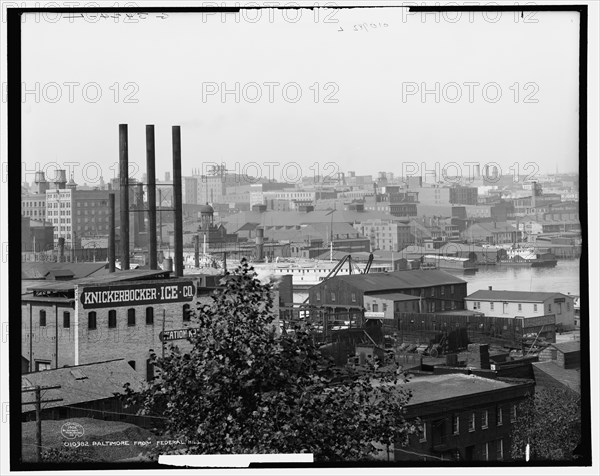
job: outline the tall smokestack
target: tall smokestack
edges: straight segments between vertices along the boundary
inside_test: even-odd
[[[141,246],[141,238],[140,233],[144,232],[144,215],[143,211],[144,207],[143,194],[143,184],[140,182],[136,184],[135,191],[135,206],[136,212],[134,216],[134,246]]]
[[[256,228],[256,250],[257,260],[261,262],[264,258],[264,229],[260,228]]]
[[[120,187],[120,232],[121,254],[121,270],[129,270],[130,266],[129,259],[129,195],[128,172],[128,128],[127,124],[119,124],[119,139]]]
[[[172,126],[173,166],[173,189],[174,215],[174,275],[177,277],[183,277],[183,234],[182,211],[182,186],[181,163],[181,131],[180,126]]]
[[[115,236],[115,193],[109,193],[109,236],[108,251],[109,273],[115,273],[115,253],[116,249]]]
[[[59,257],[58,261],[61,262],[65,261],[64,260],[65,240],[65,238],[63,237],[59,237],[58,240],[59,253]]]
[[[146,148],[147,170],[147,197],[149,209],[148,213],[149,235],[149,261],[150,269],[154,270],[158,269],[157,258],[157,229],[156,218],[157,214],[156,205],[156,189],[155,166],[155,144],[154,125],[146,125]]]
[[[194,257],[195,267],[198,268],[200,267],[199,258],[199,242],[200,238],[198,234],[194,236]]]

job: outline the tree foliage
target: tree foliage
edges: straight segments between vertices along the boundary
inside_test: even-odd
[[[581,397],[570,390],[547,390],[543,388],[538,388],[534,396],[530,397],[520,404],[517,410],[517,420],[513,427],[511,452],[514,460],[524,460],[526,444],[530,445],[530,461],[565,460],[573,460],[573,451],[579,443],[581,438]]]
[[[239,268],[221,280],[222,288],[214,293],[211,305],[199,306],[195,317],[197,332],[189,339],[194,347],[186,354],[174,348],[164,358],[152,357],[159,375],[138,394],[126,388],[128,404],[140,405],[142,414],[162,415],[167,418],[163,432],[166,437],[188,442],[185,448],[176,451],[194,454],[272,453],[312,452],[319,461],[353,461],[371,458],[378,452],[373,444],[384,446],[406,442],[414,427],[403,419],[403,408],[411,395],[399,385],[406,377],[398,367],[385,371],[375,367],[363,371],[353,368],[336,368],[329,359],[320,353],[308,326],[298,326],[290,333],[280,333],[272,308],[273,304],[270,286],[261,284],[244,259]]]

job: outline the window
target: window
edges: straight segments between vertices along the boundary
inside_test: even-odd
[[[450,288],[450,293],[453,294],[454,294],[455,290],[455,289],[454,285],[451,285]]]
[[[501,407],[497,407],[496,420],[496,422],[497,426],[501,426],[503,423],[503,414],[502,409]]]
[[[567,311],[570,311],[571,307],[569,301],[568,303],[567,301],[566,306]]]
[[[153,308],[151,307],[147,307],[146,310],[146,324],[148,325],[152,325],[154,322],[154,317]]]
[[[70,312],[66,311],[63,314],[63,327],[66,328],[70,328]]]
[[[42,326],[46,326],[46,311],[44,310],[40,310],[39,315],[39,325]]]
[[[552,311],[552,305],[550,304],[548,304],[548,312],[551,313]]]
[[[452,432],[454,435],[458,435],[460,431],[460,420],[459,415],[454,415],[452,419]]]
[[[135,370],[136,368],[136,364],[135,360],[130,360],[132,361],[128,361],[128,363],[132,368],[133,369]]]
[[[445,286],[441,286],[440,289],[442,297],[444,294],[445,296]]]
[[[387,304],[385,303],[382,304],[383,312],[386,312],[387,310]]]
[[[96,312],[94,311],[92,311],[88,313],[88,329],[91,330],[95,330],[97,326],[96,317]]]
[[[534,309],[534,312],[537,312],[538,310],[538,305],[536,304],[533,305]]]
[[[336,300],[335,292],[331,292],[331,301],[333,302],[337,301]]]
[[[522,311],[522,305],[520,302],[518,305],[518,311]]]
[[[128,310],[128,318],[127,325],[130,326],[135,326],[136,322],[135,309],[131,308],[129,309]]]
[[[50,370],[51,369],[51,365],[49,361],[37,361],[36,359],[35,364],[35,370],[38,371]]]
[[[116,315],[116,311],[114,310],[109,310],[108,315],[108,327],[111,328],[116,328],[117,326]]]
[[[470,414],[469,423],[469,432],[475,431],[476,421],[476,416],[475,412],[473,412]]]
[[[423,422],[421,426],[419,428],[419,442],[426,442],[427,440],[427,427],[425,422]]]
[[[351,298],[352,302],[356,302],[356,293],[352,292],[351,294]]]
[[[189,322],[190,320],[191,315],[190,310],[190,305],[188,304],[184,304],[183,307],[182,312],[183,310],[183,321],[185,322]]]
[[[320,291],[317,291],[316,294],[316,300],[319,301],[321,300],[321,295]]]
[[[504,455],[503,440],[504,439],[500,439],[498,440],[497,441],[497,460],[503,460]]]
[[[481,426],[483,430],[484,429],[488,428],[488,411],[486,410],[484,410],[482,414],[482,422]]]
[[[490,302],[490,309],[493,310],[494,310],[494,302]]]
[[[482,456],[484,461],[489,461],[489,443],[486,442],[483,446]]]
[[[511,422],[515,422],[517,418],[517,405],[515,404],[513,404],[511,408],[511,413],[510,420]]]

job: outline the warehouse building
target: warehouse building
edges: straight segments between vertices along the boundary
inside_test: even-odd
[[[192,346],[187,339],[195,324],[192,317],[198,303],[211,304],[211,293],[219,286],[220,276],[206,275],[188,275],[184,278],[170,278],[170,271],[156,270],[130,270],[78,279],[33,281],[28,284],[22,297],[22,357],[25,371],[31,372],[92,363],[118,358],[123,359],[144,378],[151,379],[155,373],[149,361],[152,352],[159,354],[172,344],[184,351]],[[279,313],[279,282],[273,290],[273,312],[276,317]]]

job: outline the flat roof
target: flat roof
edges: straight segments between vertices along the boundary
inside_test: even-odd
[[[400,386],[404,389],[412,391],[412,396],[407,406],[464,396],[472,395],[502,389],[506,389],[518,385],[518,384],[471,375],[467,375],[460,373],[451,374],[424,376],[415,376],[407,383]]]

